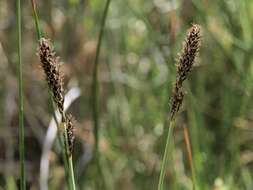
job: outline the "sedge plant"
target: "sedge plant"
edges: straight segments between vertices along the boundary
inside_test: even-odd
[[[176,80],[172,95],[171,101],[170,118],[168,132],[166,140],[166,142],[160,173],[158,185],[158,190],[163,190],[165,174],[166,172],[166,167],[172,144],[171,142],[175,125],[176,116],[182,104],[185,93],[183,89],[183,83],[187,78],[192,69],[194,62],[196,56],[199,50],[201,37],[200,30],[200,26],[195,24],[193,24],[191,28],[189,30],[186,38],[183,44],[183,48],[181,53],[180,53],[178,61],[177,68]],[[196,185],[195,178],[195,176],[192,176],[193,180],[193,188],[195,189]],[[192,174],[194,174],[193,166],[192,169]]]
[[[33,11],[33,15],[36,28],[37,37],[39,41],[39,55],[41,64],[45,74],[49,89],[49,93],[50,97],[51,105],[55,104],[59,111],[62,119],[61,123],[58,123],[54,111],[53,114],[58,130],[57,137],[61,147],[61,150],[63,154],[63,158],[67,181],[68,189],[72,190],[76,189],[74,173],[72,157],[72,153],[74,141],[74,133],[73,116],[65,114],[64,109],[64,101],[63,82],[63,78],[60,73],[59,68],[59,61],[56,56],[52,45],[50,40],[46,39],[42,37],[40,28],[38,15],[35,0],[31,0]]]
[[[70,115],[65,113],[64,108],[64,95],[63,82],[63,78],[60,72],[59,67],[60,66],[59,61],[55,54],[53,47],[49,39],[41,38],[39,42],[39,48],[38,53],[42,67],[44,71],[46,80],[50,91],[52,95],[52,98],[61,116],[61,122],[59,126],[59,132],[61,137],[63,136],[64,147],[64,151],[67,162],[67,172],[70,184],[69,185],[71,190],[75,190],[75,181],[73,167],[72,157],[72,153],[74,141],[74,132],[73,117]]]

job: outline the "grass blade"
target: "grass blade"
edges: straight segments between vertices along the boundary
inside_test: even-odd
[[[18,66],[17,64],[18,71],[19,91],[19,149],[20,169],[20,188],[21,190],[25,190],[26,189],[25,176],[25,162],[24,153],[25,149],[24,140],[24,112],[23,93],[23,85],[22,66],[22,61],[21,42],[22,44],[21,37],[21,5],[20,0],[17,0],[16,3],[17,23],[18,30],[17,34],[18,42]]]
[[[192,175],[191,178],[192,176],[193,189],[196,189],[197,186],[196,185],[195,169],[193,161],[191,146],[190,138],[188,130],[186,125],[183,125],[184,139],[187,152],[189,164],[190,164],[191,174]]]
[[[31,0],[31,2],[33,10],[33,16],[35,24],[37,35],[38,40],[41,39],[42,35],[41,37],[41,32],[40,27],[39,20],[38,16],[37,11],[35,0]]]
[[[94,160],[97,166],[98,172],[101,177],[102,175],[102,182],[105,183],[103,176],[102,168],[100,167],[99,148],[99,125],[100,127],[99,120],[99,114],[98,101],[99,97],[98,86],[99,88],[98,79],[98,72],[99,58],[102,41],[104,33],[105,24],[108,13],[109,8],[111,0],[107,0],[106,3],[103,13],[103,14],[100,26],[101,26],[99,33],[98,44],[97,42],[96,52],[93,70],[92,89],[91,88],[92,96],[92,111],[94,128],[95,146],[94,152],[95,152],[94,156],[95,158]],[[99,186],[97,182],[97,184],[97,189]]]
[[[101,22],[101,26],[99,34],[98,43],[97,43],[95,59],[93,70],[92,96],[92,103],[93,117],[94,127],[95,145],[95,150],[96,154],[98,152],[99,136],[99,119],[98,102],[98,98],[99,94],[98,89],[98,72],[99,58],[102,41],[102,40],[104,33],[105,22],[106,20],[111,0],[107,0],[103,14],[103,16]]]

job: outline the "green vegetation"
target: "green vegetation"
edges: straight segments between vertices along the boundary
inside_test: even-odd
[[[251,101],[253,96],[253,0],[159,0],[147,1],[143,0],[107,1],[95,0],[37,1],[37,11],[35,12],[30,2],[21,1],[21,10],[18,1],[4,0],[0,3],[0,110],[2,114],[0,122],[0,189],[14,190],[24,188],[39,189],[42,147],[46,145],[45,137],[50,122],[53,118],[51,100],[44,74],[37,55],[38,39],[42,36],[51,39],[57,53],[63,63],[60,69],[64,77],[64,94],[76,87],[80,88],[81,94],[70,106],[66,113],[70,113],[76,118],[75,127],[75,139],[72,158],[73,175],[75,179],[76,189],[105,190],[121,189],[126,190],[157,190],[166,140],[170,124],[173,124],[173,134],[170,130],[171,137],[164,172],[163,189],[184,190],[193,190],[193,181],[197,190],[253,190],[253,105]],[[203,37],[199,54],[195,61],[194,67],[184,84],[186,93],[181,107],[175,118],[175,122],[170,122],[171,99],[177,72],[176,66],[178,54],[181,50],[186,31],[194,23],[200,24]],[[56,141],[51,149],[48,159],[49,163],[48,185],[45,190],[71,189],[71,185],[64,175],[70,173],[65,168],[69,166],[62,155],[62,143]],[[97,160],[95,155],[96,145],[99,151]],[[24,113],[20,103],[24,98]],[[70,101],[69,96],[65,101]]]

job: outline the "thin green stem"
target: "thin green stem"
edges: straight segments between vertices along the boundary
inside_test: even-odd
[[[42,35],[41,37],[41,32],[40,27],[39,20],[38,16],[37,11],[35,0],[31,0],[33,10],[33,14],[36,30],[37,34],[37,38],[40,39],[41,39]]]
[[[22,66],[22,61],[21,42],[21,5],[20,0],[17,0],[16,3],[17,22],[18,30],[17,39],[18,37],[18,70],[19,90],[19,149],[20,169],[20,188],[21,190],[25,190],[26,189],[25,176],[25,162],[24,153],[25,149],[24,140],[24,112],[23,93],[23,85]]]
[[[64,148],[65,152],[64,150],[65,155],[68,165],[68,178],[69,186],[71,190],[76,190],[75,181],[73,166],[72,156],[71,152],[69,152],[68,136],[67,134],[66,123],[61,123],[63,126],[64,131],[63,133],[65,149]],[[60,128],[62,128],[61,126]]]
[[[69,166],[69,172],[71,173],[69,173],[71,180],[71,182],[72,190],[76,190],[75,185],[74,169],[73,166],[72,156],[71,154],[68,158]]]
[[[166,144],[163,157],[161,168],[159,179],[158,188],[156,189],[161,190],[163,190],[163,186],[165,175],[166,167],[168,159],[168,158],[170,151],[171,144],[170,142],[172,138],[174,128],[175,124],[175,123],[174,119],[172,119],[169,124],[168,134],[167,135]]]
[[[98,41],[96,49],[96,53],[95,58],[93,70],[92,91],[92,110],[93,114],[94,132],[95,141],[94,158],[95,156],[94,162],[95,162],[97,166],[97,170],[99,174],[102,178],[102,182],[104,182],[104,179],[102,173],[102,168],[100,167],[99,148],[99,125],[100,127],[99,120],[99,106],[98,108],[99,93],[98,72],[99,58],[102,41],[104,34],[105,24],[108,13],[109,8],[111,0],[107,0],[106,3],[103,13],[101,22],[100,26],[101,26],[99,33]],[[97,189],[100,188],[99,185],[98,181],[96,184],[97,185]]]
[[[68,176],[69,176],[68,162],[65,151],[64,140],[62,135],[61,134],[59,121],[58,123],[54,109],[54,105],[53,96],[51,92],[49,90],[48,92],[50,96],[50,105],[53,115],[53,117],[56,123],[57,129],[57,139],[60,145],[61,149],[61,153],[63,160],[65,172],[65,177],[67,181],[68,190],[69,189],[71,189],[71,182]]]
[[[102,40],[104,33],[105,23],[107,16],[111,0],[107,0],[103,14],[103,16],[101,22],[101,26],[99,34],[98,43],[97,43],[95,59],[93,70],[93,75],[92,94],[92,99],[93,97],[92,103],[93,117],[94,127],[95,145],[95,151],[96,155],[98,153],[99,135],[99,119],[98,102],[98,98],[99,94],[98,89],[99,84],[98,83],[98,72],[99,58],[102,41]]]
[[[193,190],[197,190],[198,188],[196,178],[195,169],[194,164],[192,164],[191,171],[192,177],[192,182],[193,180],[192,184],[193,182],[192,186],[193,184]]]

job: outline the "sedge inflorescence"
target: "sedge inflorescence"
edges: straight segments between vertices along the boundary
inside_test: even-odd
[[[195,24],[193,24],[191,28],[189,30],[186,38],[183,44],[182,52],[179,55],[178,63],[177,66],[177,70],[176,81],[173,92],[171,106],[171,110],[170,114],[172,119],[174,118],[177,112],[178,112],[183,100],[185,93],[183,89],[183,83],[187,78],[192,69],[195,59],[199,50],[201,39],[200,26]]]
[[[67,131],[69,152],[71,153],[73,149],[74,139],[74,129],[73,118],[71,115],[65,114],[64,109],[64,94],[63,81],[63,77],[60,72],[60,67],[59,58],[57,57],[52,44],[51,43],[49,39],[41,38],[39,42],[39,53],[38,53],[42,67],[44,71],[46,79],[48,85],[54,101],[60,113],[62,118],[62,122],[66,127],[66,131]]]

